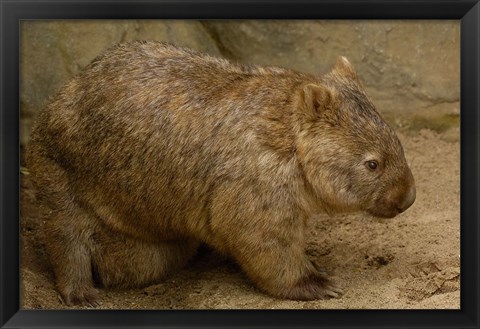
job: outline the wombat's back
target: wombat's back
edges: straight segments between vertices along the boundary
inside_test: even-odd
[[[92,62],[83,73],[72,80],[42,113],[30,144],[31,151],[38,154],[29,157],[33,163],[41,152],[64,166],[76,195],[95,209],[98,214],[125,231],[141,231],[168,238],[187,233],[190,225],[192,232],[202,230],[207,213],[207,205],[215,188],[226,182],[241,184],[240,181],[259,179],[265,166],[276,167],[275,170],[291,170],[258,156],[265,153],[267,158],[273,156],[277,150],[268,148],[269,140],[260,141],[268,129],[285,129],[283,125],[279,128],[266,122],[266,109],[279,111],[277,119],[291,114],[281,112],[282,106],[290,101],[292,88],[306,76],[283,69],[235,65],[223,60],[165,44],[137,42],[118,46]],[[278,132],[286,142],[274,145],[278,151],[288,154],[293,140],[291,129]],[[152,225],[152,221],[160,221],[162,225]]]

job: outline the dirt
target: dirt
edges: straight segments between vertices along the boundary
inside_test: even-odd
[[[311,219],[307,249],[307,254],[325,268],[345,291],[342,298],[307,302],[275,299],[266,295],[254,287],[234,262],[204,247],[189,265],[173,276],[155,285],[141,289],[116,291],[100,289],[100,309],[460,309],[460,146],[457,128],[441,133],[423,129],[414,133],[400,133],[407,160],[411,166],[417,184],[417,200],[409,210],[392,219],[377,219],[361,213],[334,216],[318,215]],[[28,168],[21,168],[21,247],[22,307],[28,309],[66,309],[54,288],[53,274],[50,268],[42,237],[43,222],[39,220],[33,191],[29,181]]]

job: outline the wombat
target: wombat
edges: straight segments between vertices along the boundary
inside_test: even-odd
[[[39,201],[47,211],[45,227],[46,246],[54,271],[57,288],[66,304],[96,304],[97,294],[96,285],[106,287],[141,287],[158,281],[185,264],[195,254],[199,244],[205,244],[232,257],[259,289],[279,298],[305,300],[337,297],[342,293],[320,268],[307,257],[304,250],[307,219],[313,214],[364,211],[379,217],[393,217],[407,209],[415,201],[415,184],[401,145],[394,131],[383,120],[366,94],[351,64],[341,56],[330,73],[322,75],[306,74],[283,68],[236,64],[191,50],[157,42],[133,42],[116,46],[97,58],[59,92],[40,114],[29,143],[26,158]]]

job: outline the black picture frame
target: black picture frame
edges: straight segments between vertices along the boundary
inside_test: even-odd
[[[479,156],[480,26],[480,5],[477,0],[421,0],[417,1],[339,0],[298,0],[255,1],[251,0],[176,0],[110,1],[0,0],[1,47],[0,130],[0,194],[1,232],[0,323],[2,328],[46,328],[91,327],[140,328],[144,327],[177,328],[201,327],[216,328],[305,328],[388,327],[479,328],[480,319],[479,290],[480,284],[478,239],[480,235],[479,214]],[[291,310],[287,311],[247,310],[184,311],[94,310],[83,311],[20,310],[19,297],[19,59],[19,22],[25,19],[174,19],[267,19],[441,19],[457,19],[461,21],[461,310]]]

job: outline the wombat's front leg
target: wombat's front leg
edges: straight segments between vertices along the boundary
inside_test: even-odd
[[[298,300],[310,300],[337,297],[342,293],[319,268],[309,260],[305,253],[304,246],[304,220],[295,216],[285,207],[285,212],[281,210],[282,205],[270,208],[266,206],[262,207],[258,202],[262,202],[262,197],[252,198],[247,196],[238,196],[238,201],[228,200],[229,192],[224,192],[213,207],[212,227],[217,237],[221,239],[217,244],[233,256],[252,281],[256,283],[258,287],[276,297]],[[249,200],[242,200],[245,197]]]
[[[308,260],[301,247],[298,243],[293,243],[289,245],[284,244],[285,241],[276,238],[266,239],[266,240],[259,244],[254,245],[246,241],[244,246],[236,246],[239,252],[235,252],[235,257],[249,277],[262,289],[277,297],[298,300],[305,300],[322,299],[334,297],[338,297],[341,292],[324,273]]]

